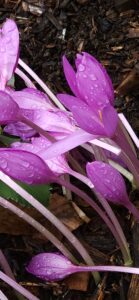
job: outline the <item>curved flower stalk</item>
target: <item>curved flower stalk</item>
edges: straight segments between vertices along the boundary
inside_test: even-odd
[[[14,274],[13,273],[6,258],[3,253],[1,249],[0,250],[0,265],[5,273],[11,278],[14,280],[15,280]]]
[[[125,183],[120,173],[114,168],[110,165],[99,161],[94,161],[96,162],[88,163],[87,166],[87,173],[89,177],[94,185],[97,191],[109,201],[115,204],[119,204],[124,206],[125,207],[134,215],[138,222],[139,220],[139,212],[136,208],[130,201],[127,194]]]
[[[8,298],[4,295],[2,291],[0,289],[0,296],[2,300],[8,300]]]
[[[12,203],[1,197],[0,198],[0,206],[1,206],[11,211],[19,217],[21,218],[33,227],[39,232],[55,246],[60,252],[74,262],[77,262],[75,258],[74,257],[64,245],[61,241],[60,241],[49,231],[42,225],[26,213],[21,209],[16,206]],[[12,272],[6,262],[3,254],[0,249],[0,263],[5,273],[10,277],[15,280],[14,276],[13,276]]]
[[[108,272],[106,271],[115,272],[120,272],[134,274],[139,274],[139,268],[116,266],[105,266],[107,265],[101,266],[77,266],[72,264],[67,258],[60,254],[56,253],[42,253],[33,257],[26,268],[27,271],[35,276],[44,280],[51,281],[59,281],[72,274],[80,272],[89,272],[96,271]]]
[[[19,58],[18,63],[34,80],[38,83],[45,92],[56,105],[58,107],[63,110],[65,110],[65,108],[64,107],[56,97],[54,94],[48,87],[39,77],[28,65]]]
[[[39,300],[39,298],[30,293],[30,292],[23,287],[17,283],[12,279],[1,271],[0,272],[0,279],[2,280],[9,285],[18,292],[22,295],[26,297],[29,300]]]
[[[36,154],[40,156],[43,160],[49,167],[56,177],[54,180],[64,186],[66,184],[68,188],[78,194],[79,194],[77,189],[70,184],[68,184],[60,178],[59,179],[59,175],[67,173],[77,178],[82,181],[86,184],[91,188],[93,189],[94,187],[88,178],[72,170],[69,166],[64,156],[59,156],[50,160],[45,159],[45,151],[50,143],[50,142],[45,139],[40,137],[41,138],[33,138],[32,140],[32,144],[28,143],[19,143],[19,142],[12,144],[13,148],[22,151],[26,150]],[[111,218],[111,221],[109,220],[94,202],[94,201],[89,199],[86,194],[82,195],[83,191],[82,194],[80,191],[80,196],[94,209],[95,209],[102,218],[106,223],[112,232],[118,243],[124,256],[125,264],[131,263],[130,255],[129,252],[127,244],[121,228],[116,218],[106,201],[103,198],[103,201],[99,198],[102,204],[103,202],[104,203],[104,207],[109,214]],[[115,230],[118,229],[117,231]]]
[[[119,119],[119,123],[115,134],[112,140],[118,145],[120,146],[120,147],[132,161],[139,172],[139,160],[138,162],[136,151],[134,146],[127,132],[125,127],[123,125],[121,121]]]
[[[90,256],[86,250],[80,242],[68,229],[64,224],[45,207],[37,200],[26,191],[20,186],[16,183],[8,176],[1,172],[0,173],[0,180],[1,180],[9,186],[20,195],[29,203],[34,207],[47,219],[64,235],[80,254],[84,260],[88,265],[90,264],[94,265],[92,258]],[[98,273],[94,274],[94,279],[96,283],[96,284],[100,281],[100,277]],[[57,182],[56,177],[53,178],[55,178],[54,181]],[[19,171],[20,173],[20,169],[19,167]],[[79,190],[79,194],[80,196],[80,192]]]
[[[126,148],[124,138],[123,136],[123,147],[121,144],[121,151],[119,155],[118,159],[122,160],[122,161],[132,174],[134,178],[134,185],[136,185],[136,187],[139,187],[139,162],[136,157],[134,153],[131,150],[130,148],[130,154],[129,153],[129,144],[126,151]],[[117,140],[115,139],[113,140],[110,140],[108,141],[110,145],[117,146],[117,144],[114,140]],[[120,142],[118,144],[121,143],[122,145],[122,141],[120,137]],[[119,137],[118,138],[119,140]]]
[[[22,78],[25,83],[27,87],[36,89],[35,85],[33,83],[27,75],[22,71],[18,68],[15,69],[15,74],[16,74],[21,78]]]
[[[122,123],[126,129],[130,136],[134,142],[137,148],[139,148],[139,140],[132,128],[131,126],[125,117],[121,112],[119,115],[119,117]]]

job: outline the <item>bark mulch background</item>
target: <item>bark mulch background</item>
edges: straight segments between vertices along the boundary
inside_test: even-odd
[[[113,81],[116,96],[115,105],[118,111],[124,113],[138,135],[139,129],[139,108],[138,104],[139,98],[139,0],[133,0],[68,0],[6,0],[0,2],[0,23],[10,17],[17,21],[20,33],[20,57],[33,68],[55,93],[69,90],[64,78],[61,61],[62,55],[66,54],[73,64],[77,52],[86,51],[98,58],[107,69]],[[139,276],[105,273],[99,287],[95,287],[92,278],[87,274],[74,275],[60,283],[44,283],[26,273],[25,266],[32,255],[45,251],[55,250],[51,244],[29,226],[0,207],[0,247],[4,252],[18,281],[41,299],[86,300],[139,300]],[[70,206],[60,194],[60,189],[55,187],[50,201],[51,209],[78,237],[84,244],[97,264],[122,263],[120,252],[116,245],[115,241],[107,227],[93,211],[83,205],[80,199],[76,199],[78,204],[86,214],[85,221],[81,219],[75,211],[74,204]],[[113,207],[117,215],[130,245],[134,263],[137,267],[139,263],[139,228],[128,212],[123,208]],[[9,289],[5,283],[1,282],[0,287],[5,293],[9,299],[16,299],[15,294]],[[50,226],[34,209],[28,210],[31,214],[46,226]],[[139,207],[138,192],[134,192],[131,196],[135,204]],[[22,88],[22,82],[17,81],[17,88]]]

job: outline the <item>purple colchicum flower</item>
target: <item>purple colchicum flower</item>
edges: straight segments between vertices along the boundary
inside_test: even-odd
[[[123,178],[121,175],[115,168],[108,164],[104,163],[100,161],[95,161],[91,163],[87,163],[86,170],[87,170],[87,174],[90,179],[94,185],[97,191],[101,194],[109,201],[116,204],[120,204],[125,205],[126,200],[128,197],[127,195],[125,183]]]
[[[12,149],[4,148],[0,148],[0,170],[1,170],[6,174],[17,180],[24,182],[28,184],[40,184],[44,183],[53,182],[54,180],[54,175],[52,172],[41,158],[35,154],[32,153],[27,151],[21,150]]]
[[[75,72],[64,55],[63,62],[64,70],[66,78],[72,90],[76,97],[64,94],[58,94],[58,98],[73,114],[73,116],[80,127],[86,131],[92,134],[111,137],[113,136],[117,127],[118,115],[116,111],[113,107],[114,93],[111,81],[108,75],[105,70],[97,60],[86,52],[81,55],[78,54],[75,63],[77,68],[77,72]]]
[[[20,110],[18,106],[14,100],[13,101],[12,97],[3,91],[0,91],[0,124],[3,125],[17,120],[17,117]]]
[[[75,130],[75,123],[70,113],[68,112],[62,111],[58,109],[53,105],[51,103],[49,99],[45,94],[41,92],[36,89],[31,88],[27,88],[20,91],[15,91],[10,89],[6,89],[6,92],[9,93],[13,100],[18,105],[23,116],[24,116],[30,120],[43,129],[50,132],[59,134],[65,137],[65,135],[69,134]],[[24,139],[33,136],[36,132],[31,130],[27,125],[25,125],[21,122],[15,122],[9,124],[5,126],[4,130],[6,133],[19,136]]]
[[[100,161],[96,161],[91,163],[87,163],[86,170],[87,170],[87,174],[90,179],[94,185],[97,191],[98,192],[110,202],[114,203],[115,204],[120,204],[124,206],[133,214],[137,221],[139,221],[139,211],[132,203],[129,199],[128,196],[126,189],[126,186],[122,176],[121,175],[115,168],[108,164],[104,163]]]
[[[34,153],[42,159],[53,173],[57,176],[61,175],[65,173],[68,173],[69,168],[68,164],[64,155],[60,155],[54,158],[48,160],[47,158],[46,160],[45,153],[46,149],[52,144],[48,139],[41,137],[31,138],[31,143],[24,143],[16,142],[11,145],[14,149],[19,150],[23,150],[28,151],[32,153]]]
[[[14,100],[19,106],[22,109],[30,109],[34,110],[38,109],[54,111],[58,109],[51,103],[51,102],[47,96],[47,95],[40,91],[36,89],[30,88],[25,88],[20,91],[16,91],[10,88],[6,88],[6,92],[10,94]]]
[[[135,274],[139,274],[139,268],[135,268],[116,266],[77,266],[72,264],[67,258],[60,254],[56,253],[42,253],[33,257],[26,268],[27,272],[31,273],[37,277],[47,281],[58,281],[63,279],[69,275],[79,272],[85,272],[100,271],[105,272],[103,271],[121,272]]]
[[[109,104],[113,105],[114,101],[114,91],[111,80],[103,66],[92,56],[89,54],[85,52],[81,53],[83,54],[77,54],[77,58],[75,60],[77,71],[75,72],[65,56],[63,56],[63,64],[65,76],[70,87],[75,96],[85,102],[90,106],[90,105],[95,109],[101,109],[105,106]]]
[[[0,90],[4,90],[6,85],[7,81],[11,79],[13,73],[16,67],[18,57],[19,45],[19,34],[18,29],[15,22],[13,20],[9,19],[3,24],[3,25],[1,29],[0,30]]]
[[[8,124],[4,127],[3,132],[4,130],[4,132],[9,134],[10,135],[18,136],[19,137],[23,140],[27,140],[36,134],[36,131],[30,127],[25,124],[21,122],[16,122]]]
[[[42,253],[33,257],[32,259],[26,268],[27,271],[40,278],[44,280],[53,281],[57,280],[61,280],[65,277],[73,273],[74,273],[74,265],[65,257],[56,253]]]
[[[58,98],[73,114],[73,116],[80,127],[86,131],[94,135],[97,135],[109,137],[113,136],[117,127],[118,117],[118,115],[115,109],[109,104],[105,106],[100,110],[96,109],[84,102],[80,99],[73,96],[68,95],[64,94],[57,94]]]

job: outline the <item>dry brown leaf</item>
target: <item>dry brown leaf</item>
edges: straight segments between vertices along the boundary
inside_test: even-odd
[[[70,276],[64,280],[64,282],[68,287],[69,289],[74,290],[85,291],[83,292],[87,291],[89,280],[89,273],[87,272],[83,273],[83,272],[81,273],[77,273]]]
[[[10,211],[2,207],[0,207],[0,233],[7,233],[15,235],[25,234],[26,235],[32,235],[33,238],[37,238],[44,239],[42,235],[36,231],[33,227],[29,225]],[[62,196],[57,195],[59,194],[55,194],[51,196],[49,209],[68,227],[71,231],[76,229],[84,222],[79,217],[70,203]],[[29,208],[25,208],[14,202],[12,203],[18,206],[16,207],[20,207],[23,211],[27,213],[56,235],[60,240],[62,236],[56,228],[52,225],[35,209],[31,207]]]
[[[49,209],[65,224],[71,231],[77,229],[83,222],[75,211],[73,207],[71,206],[73,205],[62,196],[55,194],[54,193],[51,197],[50,202]]]

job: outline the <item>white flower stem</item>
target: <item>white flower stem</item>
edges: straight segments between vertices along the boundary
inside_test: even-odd
[[[64,244],[57,239],[56,236],[55,236],[42,225],[26,213],[22,210],[9,201],[1,197],[0,198],[0,205],[5,208],[8,209],[21,218],[33,227],[39,232],[47,239],[62,253],[71,260],[75,262],[77,262],[75,258],[74,257],[64,245]],[[1,250],[0,252],[0,262],[3,267],[5,273],[13,279],[15,279],[12,273],[12,270],[10,273],[10,270],[4,261],[4,259],[2,256]]]
[[[47,219],[54,225],[55,225],[58,230],[64,235],[75,248],[79,253],[82,257],[86,263],[86,264],[90,265],[90,264],[94,265],[94,263],[92,259],[85,248],[84,247],[76,237],[76,236],[72,234],[66,226],[53,214],[36,199],[20,186],[15,182],[8,176],[1,171],[0,172],[0,180],[1,180],[9,186],[20,195],[29,203],[34,207]],[[100,277],[98,273],[95,273],[94,275],[94,279],[96,283],[96,284],[100,281]]]
[[[18,68],[17,69],[16,67],[15,72],[19,77],[23,79],[27,87],[36,89],[36,87],[35,86],[26,74]]]
[[[27,299],[32,300],[39,300],[39,298],[30,293],[30,292],[21,286],[16,282],[8,276],[1,271],[0,272],[0,279],[7,283],[9,285],[17,291],[22,295],[26,297]]]
[[[109,204],[105,199],[104,197],[103,197],[98,193],[96,191],[93,184],[92,183],[89,179],[89,178],[72,170],[70,170],[70,174],[83,182],[91,189],[92,189],[101,204],[107,213],[109,219],[107,218],[104,219],[105,215],[103,211],[103,215],[101,215],[102,218],[105,222],[113,234],[122,252],[124,260],[125,265],[130,265],[132,264],[132,260],[130,254],[130,253],[126,239],[122,229],[114,213]],[[94,207],[94,202],[93,200],[88,204],[97,211],[100,216],[100,209],[98,212],[98,208]]]
[[[22,68],[26,70],[28,74],[30,74],[31,77],[37,82],[50,98],[56,105],[58,107],[63,110],[65,110],[65,108],[60,102],[57,98],[47,86],[39,77],[28,65],[19,58],[18,63]]]
[[[139,148],[139,140],[132,128],[126,118],[121,112],[119,115],[118,115],[125,128],[134,142],[137,148]]]

